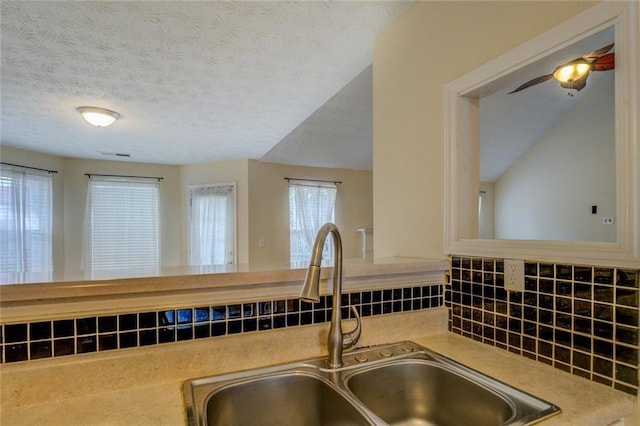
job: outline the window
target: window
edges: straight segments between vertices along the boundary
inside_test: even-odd
[[[236,217],[236,187],[234,182],[233,184],[217,184],[193,186],[189,186],[190,198],[189,251],[189,265],[204,265],[231,264],[235,263]]]
[[[313,182],[298,181],[294,182],[290,181],[289,188],[290,234],[290,262],[306,261],[310,260],[311,252],[318,230],[327,222],[334,222],[334,208],[337,189],[335,184],[323,183],[319,185]],[[323,258],[330,258],[330,244],[326,244]]]
[[[7,273],[38,272],[47,272],[53,270],[52,259],[52,176],[48,174],[2,167],[0,171],[0,272]]]
[[[93,176],[90,176],[87,198],[85,222],[85,240],[83,258],[84,269],[94,270],[159,267],[159,184],[157,178],[127,178]]]

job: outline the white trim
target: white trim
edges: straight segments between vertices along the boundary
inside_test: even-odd
[[[639,268],[640,212],[639,154],[640,121],[638,77],[640,42],[638,38],[639,6],[635,1],[622,2],[602,2],[558,26],[448,84],[444,87],[445,142],[444,253],[473,256],[499,257]],[[477,235],[477,215],[469,194],[477,195],[478,178],[477,167],[478,131],[473,131],[478,125],[477,91],[486,84],[611,25],[615,25],[616,41],[616,101],[616,161],[617,243],[511,240],[482,240],[471,238]]]

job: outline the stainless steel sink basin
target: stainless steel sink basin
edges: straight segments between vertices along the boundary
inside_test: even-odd
[[[348,387],[359,400],[379,417],[389,424],[416,425],[460,425],[491,426],[504,424],[515,415],[516,407],[499,394],[444,367],[420,360],[402,360],[391,364],[375,367],[354,375],[347,383]]]
[[[214,392],[207,398],[205,416],[208,426],[248,425],[278,426],[285,425],[366,425],[370,424],[354,405],[344,398],[334,386],[318,377],[298,372],[289,372],[285,374],[279,374],[246,380],[228,385]]]
[[[188,425],[219,425],[229,426],[234,425],[268,426],[295,425],[372,425],[370,421],[355,399],[345,395],[344,391],[334,384],[320,368],[322,360],[312,360],[317,364],[295,363],[191,380],[184,384],[183,389],[187,411]]]
[[[186,381],[183,387],[188,423],[192,425],[411,425],[467,426],[530,425],[560,412],[558,407],[484,375],[412,342],[403,342],[356,350],[343,356],[343,368],[330,369],[326,359],[319,358],[276,366]]]

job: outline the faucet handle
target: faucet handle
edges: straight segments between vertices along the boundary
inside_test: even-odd
[[[351,310],[355,317],[356,321],[356,325],[354,329],[346,333],[343,333],[342,342],[343,349],[348,349],[354,347],[357,343],[360,337],[361,333],[361,320],[357,310],[355,306],[350,306]]]

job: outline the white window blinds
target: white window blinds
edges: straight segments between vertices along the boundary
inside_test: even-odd
[[[157,268],[159,264],[159,184],[157,178],[128,178],[106,177],[90,175],[85,220],[85,240],[83,258],[83,267],[88,270],[97,270],[131,268]]]
[[[0,272],[7,273],[38,272],[47,272],[53,270],[52,261],[52,178],[50,174],[7,168],[3,166],[0,170]]]
[[[328,222],[334,222],[334,210],[337,188],[335,184],[325,183],[320,185],[314,182],[296,181],[290,181],[289,186],[290,236],[290,262],[306,261],[310,260],[312,247],[317,233],[321,226]],[[329,258],[331,251],[330,244],[326,244],[323,258]]]
[[[235,209],[235,184],[223,184],[219,185],[190,186],[190,224],[189,239],[190,243],[189,258],[190,265],[206,265],[229,264],[235,263],[235,236],[236,232]]]

